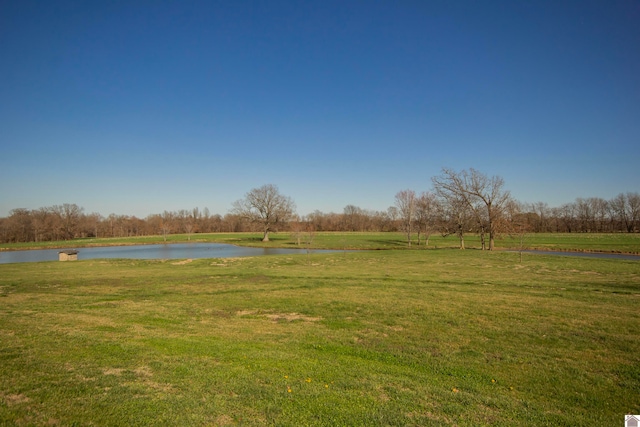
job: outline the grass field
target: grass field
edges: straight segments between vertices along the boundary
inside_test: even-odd
[[[268,425],[288,426],[395,425],[622,426],[625,413],[640,413],[640,262],[526,255],[521,264],[517,253],[443,250],[373,251],[313,255],[184,261],[97,260],[0,265],[0,425],[181,425],[189,426]]]
[[[522,246],[528,249],[599,252],[640,254],[640,233],[533,233],[523,236],[522,242],[519,236],[502,235],[496,242],[496,249],[517,249]],[[407,249],[406,236],[400,233],[381,232],[361,233],[318,232],[314,234],[309,247],[319,249],[365,249],[370,250]],[[297,247],[297,240],[288,233],[272,233],[270,237],[271,241],[266,243],[261,242],[262,234],[250,233],[210,233],[186,235],[181,233],[167,236],[166,243],[199,242],[208,242],[229,243],[237,245],[267,247]],[[113,245],[152,244],[165,243],[163,236],[143,236],[139,237],[90,239],[77,239],[70,241],[40,242],[36,243],[0,244],[0,250],[13,250],[43,248],[59,248]],[[459,242],[455,236],[444,237],[435,234],[430,236],[429,245],[424,245],[424,236],[419,247],[415,235],[412,246],[413,250],[443,248],[459,248]],[[471,234],[465,237],[465,246],[469,249],[481,248],[479,236]],[[302,235],[300,246],[307,247],[308,235]]]

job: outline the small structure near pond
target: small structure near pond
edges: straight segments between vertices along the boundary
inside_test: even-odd
[[[78,255],[79,251],[75,250],[64,250],[59,252],[59,261],[74,261],[78,259]]]

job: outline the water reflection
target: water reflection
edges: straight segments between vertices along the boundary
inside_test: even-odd
[[[123,246],[95,247],[79,248],[78,260],[105,258],[148,259],[186,259],[209,258],[226,258],[289,254],[303,254],[307,251],[303,249],[258,248],[234,246],[229,244],[207,243],[145,245]],[[61,249],[45,249],[43,250],[11,251],[0,251],[0,263],[13,263],[51,261],[58,261],[58,254]],[[336,252],[329,250],[312,250],[311,253]]]

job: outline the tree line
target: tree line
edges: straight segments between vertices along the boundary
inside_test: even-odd
[[[498,176],[488,176],[474,169],[458,171],[443,169],[441,174],[431,178],[431,189],[418,193],[410,189],[399,191],[395,196],[394,204],[384,211],[367,210],[353,205],[346,205],[341,213],[315,211],[305,216],[296,215],[294,200],[281,194],[275,185],[267,185],[249,191],[244,198],[235,202],[227,215],[211,214],[206,207],[153,214],[141,219],[135,216],[111,214],[105,217],[97,213],[85,213],[83,208],[75,204],[58,205],[31,210],[23,208],[12,209],[8,216],[0,219],[0,243],[53,241],[80,238],[125,237],[185,233],[189,240],[194,233],[261,231],[266,241],[270,232],[333,231],[378,231],[403,232],[407,238],[407,243],[428,244],[429,235],[435,234],[457,236],[463,249],[465,236],[471,234],[479,235],[483,248],[493,249],[497,236],[507,233],[540,232],[638,232],[640,228],[640,194],[636,192],[621,193],[609,200],[596,197],[580,198],[557,207],[550,207],[546,202],[524,203],[516,201],[505,188],[503,179]]]

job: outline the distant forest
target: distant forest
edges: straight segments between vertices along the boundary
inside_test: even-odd
[[[0,243],[55,241],[77,238],[97,238],[142,236],[181,233],[190,235],[196,233],[260,231],[260,226],[237,214],[211,214],[208,209],[195,209],[158,213],[141,219],[135,216],[111,214],[105,217],[97,213],[85,213],[83,208],[75,204],[63,204],[31,210],[22,208],[13,209],[8,217],[0,218]],[[580,233],[599,232],[617,232],[634,233],[640,230],[640,193],[623,193],[609,200],[598,198],[577,198],[574,202],[551,208],[546,202],[528,203],[509,201],[500,212],[500,231],[506,233],[515,228],[529,232],[576,232]],[[294,216],[280,225],[277,231],[284,232],[296,231],[302,227],[316,231],[366,232],[371,231],[406,232],[447,235],[456,233],[456,228],[464,228],[465,233],[483,233],[483,220],[470,210],[462,223],[459,211],[454,212],[445,200],[435,193],[421,193],[432,202],[426,215],[419,215],[415,212],[408,222],[401,205],[389,207],[386,211],[373,211],[350,205],[346,206],[341,213],[326,213],[317,211],[305,216]]]

